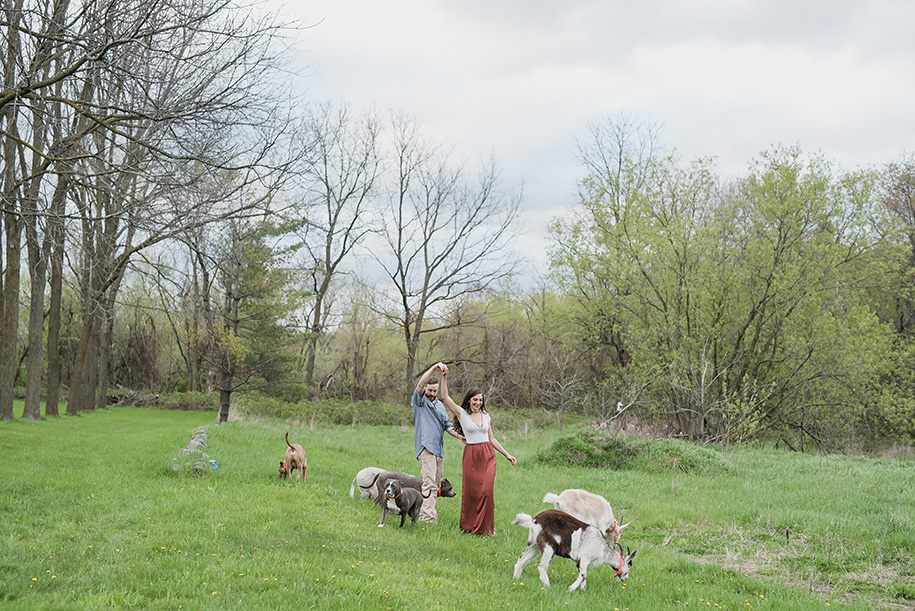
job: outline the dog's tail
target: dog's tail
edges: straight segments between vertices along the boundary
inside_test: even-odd
[[[553,493],[547,493],[543,498],[543,503],[550,503],[557,504],[560,500],[559,496]]]
[[[354,494],[356,482],[356,478],[355,477],[352,481],[351,486],[349,493],[349,495],[352,499],[354,496]]]
[[[287,431],[286,434],[285,439],[287,444],[291,449],[292,447],[292,446],[288,439],[289,435],[289,434]]]
[[[510,522],[514,525],[519,525],[529,529],[533,526],[533,520],[531,516],[525,513],[518,513],[515,518],[515,519]]]

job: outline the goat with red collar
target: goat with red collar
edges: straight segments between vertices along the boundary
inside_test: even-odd
[[[519,579],[524,566],[540,552],[542,556],[538,566],[541,582],[546,586],[550,585],[547,569],[554,555],[571,559],[577,563],[579,570],[578,579],[568,588],[571,592],[580,586],[582,590],[586,589],[587,581],[587,570],[589,566],[610,565],[622,582],[626,580],[637,550],[623,554],[622,547],[607,540],[601,530],[561,511],[555,510],[544,510],[534,517],[520,512],[511,523],[529,528],[529,534],[526,548],[515,565],[513,577]]]
[[[422,495],[418,490],[408,487],[404,487],[398,479],[391,478],[387,480],[384,490],[384,497],[382,518],[378,527],[384,527],[389,508],[389,504],[394,503],[399,511],[401,518],[400,528],[404,526],[406,518],[409,514],[411,521],[410,528],[413,528],[418,516],[424,500]]]

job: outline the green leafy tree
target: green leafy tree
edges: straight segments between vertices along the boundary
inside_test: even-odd
[[[872,222],[880,213],[874,174],[862,172],[835,175],[828,164],[797,149],[775,150],[760,157],[744,180],[722,187],[710,162],[700,160],[683,167],[672,154],[639,154],[657,150],[632,131],[613,141],[618,154],[601,156],[616,164],[608,168],[595,163],[589,167],[602,172],[583,181],[581,216],[554,224],[553,267],[562,288],[579,297],[590,332],[618,334],[617,343],[631,353],[631,363],[605,361],[605,373],[612,376],[614,367],[634,370],[636,380],[648,388],[645,401],[690,438],[707,440],[733,436],[733,406],[752,406],[761,432],[798,431],[815,438],[850,415],[858,402],[866,372],[874,373],[886,348],[887,334],[868,306],[866,288],[879,273],[877,254],[882,238]]]

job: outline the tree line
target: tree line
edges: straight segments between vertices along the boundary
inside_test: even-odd
[[[742,177],[723,179],[712,160],[683,161],[661,145],[656,128],[619,114],[596,118],[580,146],[580,204],[551,224],[550,267],[531,289],[517,286],[520,259],[512,247],[523,216],[521,189],[503,184],[494,158],[469,165],[423,134],[418,121],[394,112],[354,111],[344,102],[297,101],[283,89],[284,35],[290,26],[252,8],[217,0],[136,0],[130,3],[2,0],[3,80],[0,102],[3,298],[0,304],[0,418],[14,419],[13,397],[25,398],[24,418],[56,415],[59,400],[71,414],[104,406],[119,389],[219,393],[220,419],[227,418],[233,392],[254,389],[293,401],[328,397],[401,401],[417,370],[444,358],[454,372],[455,386],[478,384],[494,404],[563,414],[581,412],[605,425],[638,424],[699,440],[727,444],[762,438],[829,449],[909,442],[915,429],[913,270],[915,266],[915,159],[904,156],[880,169],[838,170],[820,155],[782,147],[761,154]]]

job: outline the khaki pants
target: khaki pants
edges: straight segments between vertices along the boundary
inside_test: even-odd
[[[434,455],[424,448],[417,458],[420,464],[420,471],[422,482],[422,492],[424,499],[418,520],[422,522],[437,522],[436,501],[443,474],[443,458]]]

